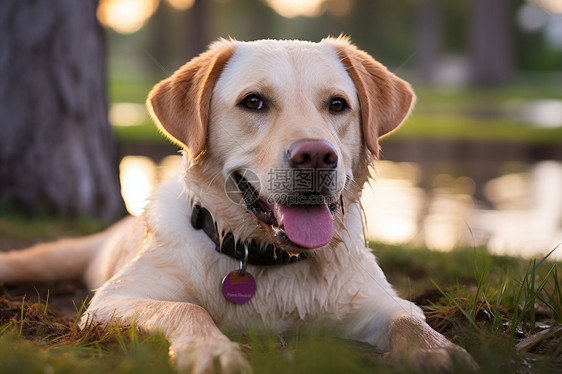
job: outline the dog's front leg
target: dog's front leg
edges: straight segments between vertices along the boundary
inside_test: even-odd
[[[212,373],[216,372],[227,373],[251,373],[251,369],[239,348],[238,344],[232,342],[218,329],[208,312],[203,308],[194,304],[173,302],[152,302],[153,312],[141,312],[137,320],[137,324],[140,328],[150,331],[162,331],[170,343],[170,356],[180,370],[188,370],[195,373]]]
[[[125,324],[134,323],[137,327],[150,333],[156,333],[161,332],[170,343],[170,355],[176,366],[181,371],[187,371],[191,373],[213,373],[219,371],[223,373],[250,373],[252,370],[237,344],[229,340],[217,327],[208,312],[200,306],[186,302],[160,301],[121,296],[105,296],[102,300],[94,298],[90,307],[81,320],[81,327],[85,327],[89,324],[106,324],[119,321]]]
[[[358,293],[356,297],[358,301],[354,306],[354,312],[342,320],[341,331],[344,338],[357,340],[371,344],[381,352],[385,352],[385,358],[392,362],[402,362],[415,369],[425,369],[445,371],[452,369],[455,361],[462,362],[464,367],[476,369],[478,367],[470,355],[462,348],[454,344],[429,326],[425,321],[425,317],[421,309],[409,301],[399,298],[379,272],[380,277],[368,287],[362,287],[363,293]]]
[[[478,366],[469,354],[461,347],[456,345],[451,342],[441,334],[434,330],[422,319],[405,311],[395,312],[390,319],[388,327],[388,338],[389,350],[386,356],[390,361],[397,362],[406,362],[410,367],[448,371],[453,368],[453,361],[457,361],[462,364],[465,368],[477,370]]]

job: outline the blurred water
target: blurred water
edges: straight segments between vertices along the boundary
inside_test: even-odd
[[[372,173],[374,178],[364,191],[362,199],[367,225],[369,239],[388,243],[421,245],[438,250],[449,250],[458,246],[487,245],[492,252],[531,257],[541,257],[562,242],[562,161],[544,161],[518,166],[517,171],[507,172],[485,181],[483,196],[478,196],[475,180],[468,176],[443,173],[424,175],[423,170],[417,163],[378,161]],[[176,173],[181,164],[181,156],[170,156],[157,163],[145,156],[125,156],[121,163],[122,192],[130,214],[140,214],[149,195],[157,184]],[[562,247],[551,256],[562,260]]]
[[[419,168],[415,163],[406,164],[384,161],[377,164],[376,182],[364,191],[363,202],[368,225],[367,231],[370,238],[393,243],[410,243],[440,250],[449,250],[457,246],[486,245],[492,252],[516,255],[541,257],[562,242],[562,161],[544,161],[528,165],[523,172],[508,173],[489,180],[484,184],[484,199],[475,197],[475,184],[472,178],[465,176],[455,177],[445,174],[439,174],[432,177],[433,183],[425,189],[419,187]],[[562,259],[562,247],[553,254],[553,258]]]
[[[503,116],[512,120],[525,122],[533,126],[548,128],[562,127],[562,100],[556,99],[527,100],[515,99],[510,99],[504,105],[503,112]]]
[[[176,155],[165,157],[161,162],[157,163],[150,158],[145,156],[124,156],[120,163],[120,170],[121,192],[127,209],[130,214],[137,216],[142,213],[148,201],[147,200],[156,187],[163,181],[177,174],[181,165],[181,157]]]

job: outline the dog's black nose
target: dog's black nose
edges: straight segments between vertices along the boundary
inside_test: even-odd
[[[291,145],[288,152],[288,158],[290,166],[294,168],[299,168],[306,169],[310,168],[319,169],[334,169],[337,167],[338,157],[337,153],[334,147],[330,142],[324,140],[304,139],[296,142]]]

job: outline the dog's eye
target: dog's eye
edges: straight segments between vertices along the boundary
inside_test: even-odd
[[[253,94],[244,98],[241,104],[248,109],[253,110],[259,110],[263,109],[265,105],[263,101],[258,95]]]
[[[329,108],[331,112],[333,112],[338,113],[343,111],[348,108],[347,102],[342,98],[337,97],[339,98],[334,98],[330,103]]]

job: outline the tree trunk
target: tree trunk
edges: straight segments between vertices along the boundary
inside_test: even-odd
[[[208,38],[207,25],[209,22],[209,0],[195,0],[195,1],[192,7],[186,14],[188,18],[186,21],[188,40],[188,50],[186,56],[186,61],[202,53],[206,49],[209,42]]]
[[[417,49],[417,64],[418,76],[422,83],[427,84],[431,84],[433,80],[438,58],[440,46],[441,18],[441,12],[440,5],[438,0],[422,0],[418,2],[416,33]]]
[[[1,205],[14,205],[30,212],[46,207],[60,214],[73,215],[78,214],[95,215],[107,220],[116,219],[122,210],[118,173],[116,143],[108,122],[105,83],[105,61],[104,36],[96,18],[97,0],[39,0],[35,1],[3,0],[0,4],[0,201]]]
[[[510,26],[509,0],[474,0],[469,33],[470,39],[472,83],[477,86],[491,86],[504,84],[509,80],[512,74],[513,66],[512,44]]]

